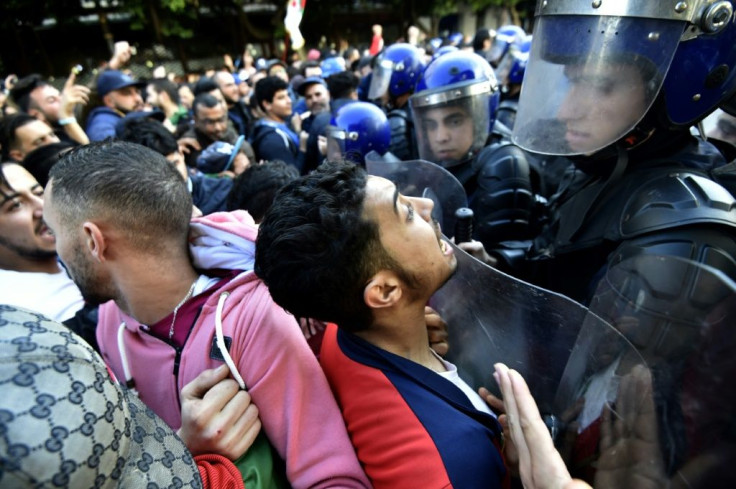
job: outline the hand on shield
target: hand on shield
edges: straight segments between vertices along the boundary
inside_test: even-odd
[[[657,416],[654,404],[651,371],[642,365],[637,365],[621,379],[615,406],[606,408],[602,414],[600,449],[601,453],[595,480],[595,487],[603,489],[622,487],[629,489],[653,489],[667,486],[663,457],[659,445]]]
[[[502,391],[506,413],[506,424],[510,433],[510,439],[518,453],[519,461],[519,472],[523,485],[527,489],[574,489],[591,488],[586,483],[572,479],[561,457],[555,448],[548,430],[523,378],[516,372],[499,363],[495,365],[494,376]]]

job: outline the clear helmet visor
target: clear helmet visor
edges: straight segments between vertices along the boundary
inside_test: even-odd
[[[496,78],[501,86],[506,86],[509,82],[509,76],[515,60],[515,56],[518,55],[518,48],[512,45],[507,52],[501,59],[495,71]]]
[[[378,62],[372,72],[368,95],[369,100],[373,100],[378,99],[388,92],[389,87],[394,68],[394,64],[390,60],[384,59]]]
[[[491,99],[492,93],[489,81],[461,87],[452,88],[439,92],[422,92],[411,97],[410,104],[413,114],[419,158],[432,162],[446,168],[455,166],[472,157],[484,147],[489,131],[491,119]]]
[[[529,61],[524,79],[513,135],[514,142],[528,151],[545,154],[570,155],[593,153],[617,141],[629,133],[642,119],[654,102],[673,57],[685,24],[677,21],[625,17],[563,16],[540,16],[536,23]]]
[[[358,148],[359,133],[352,131],[346,131],[334,126],[327,127],[327,158],[331,161],[339,161],[344,160],[356,163],[363,163],[364,157]]]

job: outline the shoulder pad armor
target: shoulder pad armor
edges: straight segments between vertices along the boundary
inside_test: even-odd
[[[706,176],[690,171],[675,171],[650,180],[638,187],[625,203],[620,222],[620,235],[624,239],[655,231],[702,223],[717,224],[736,227],[736,199],[722,186]]]

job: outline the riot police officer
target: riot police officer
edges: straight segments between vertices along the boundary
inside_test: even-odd
[[[513,130],[521,87],[526,67],[528,60],[532,36],[529,35],[512,44],[499,63],[495,71],[497,77],[500,85],[501,93],[501,102],[499,106],[497,119],[507,127]]]
[[[588,302],[597,281],[611,265],[640,254],[681,257],[714,268],[736,278],[736,199],[723,185],[725,158],[714,145],[691,136],[689,129],[719,106],[733,110],[736,85],[736,25],[731,1],[664,2],[656,6],[611,3],[601,12],[593,5],[565,0],[552,4],[539,3],[532,47],[512,140],[527,151],[568,157],[574,166],[552,199],[544,231],[522,249],[500,249],[496,253],[504,258],[526,256],[516,274],[582,302]]]
[[[391,128],[391,144],[390,151],[398,158],[404,160],[416,159],[417,152],[414,134],[414,126],[408,106],[408,99],[414,92],[415,86],[420,75],[425,69],[422,54],[415,46],[405,43],[398,43],[387,47],[377,58],[372,74],[368,95],[369,99],[380,103],[386,111]]]
[[[431,62],[417,84],[416,94],[409,99],[415,121],[419,156],[445,168],[457,178],[466,190],[470,207],[474,212],[474,238],[488,246],[502,236],[506,239],[522,239],[530,237],[530,219],[534,206],[530,168],[525,153],[509,142],[507,129],[494,122],[499,101],[498,85],[492,69],[487,61],[477,54],[459,50],[440,56]]]

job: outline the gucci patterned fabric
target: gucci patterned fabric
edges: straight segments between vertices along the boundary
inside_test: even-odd
[[[132,393],[122,389],[112,381],[101,358],[80,338],[63,326],[35,313],[0,304],[0,488],[33,487],[105,488],[112,487],[149,488],[200,488],[202,484],[193,458],[173,431]]]

